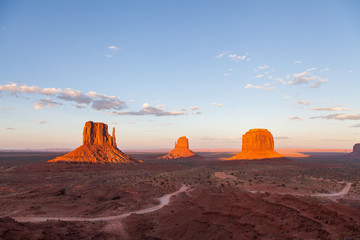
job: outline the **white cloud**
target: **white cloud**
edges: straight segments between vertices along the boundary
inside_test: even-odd
[[[113,51],[118,51],[121,49],[117,46],[116,46],[112,45],[114,46],[110,46],[107,48]]]
[[[15,128],[10,127],[6,127],[8,128],[5,128],[5,130],[15,130]]]
[[[292,62],[295,64],[301,64],[303,62],[301,60],[297,60],[297,61]]]
[[[233,74],[227,73],[225,73],[224,76],[231,76]]]
[[[213,106],[217,107],[221,107],[223,105],[219,103],[212,103]]]
[[[130,104],[131,103],[135,102],[135,100],[129,100]]]
[[[360,124],[356,124],[349,127],[356,128],[360,128]]]
[[[253,77],[256,78],[260,78],[265,76],[263,74],[259,74]]]
[[[190,107],[191,112],[192,111],[195,111],[200,109],[201,108],[197,106],[194,106]]]
[[[309,110],[318,111],[346,111],[350,110],[348,108],[344,108],[335,106],[331,107],[327,107],[317,108],[309,108]]]
[[[191,113],[198,115],[203,113],[196,111],[195,111]]]
[[[48,108],[55,107],[63,104],[56,102],[52,101],[50,98],[46,98],[35,102],[33,106],[34,106],[35,109],[43,109],[44,107]]]
[[[311,105],[311,102],[307,100],[300,100],[296,101],[293,103],[298,104],[307,106]]]
[[[44,95],[53,95],[61,92],[63,90],[59,88],[44,88],[40,90],[40,93]]]
[[[121,48],[117,46],[112,45],[112,46],[107,47],[107,48],[110,53],[106,54],[105,53],[105,57],[110,58],[116,55],[119,50],[121,50]]]
[[[215,58],[220,59],[225,55],[229,52],[228,51],[224,51],[219,54],[215,56]]]
[[[316,119],[318,118],[332,120],[332,119],[337,120],[360,120],[360,114],[344,114],[338,113],[336,114],[325,115],[321,116],[311,117],[311,119]]]
[[[11,84],[1,85],[0,86],[0,92],[3,91],[8,91],[12,93],[14,93],[18,92],[18,89],[17,84],[13,83],[9,83]]]
[[[36,121],[37,124],[45,124],[49,122],[46,121]]]
[[[58,98],[63,100],[77,102],[75,103],[82,104],[90,104],[92,100],[91,99],[90,97],[84,94],[80,91],[71,89],[72,88],[66,88],[58,97]]]
[[[35,86],[31,86],[21,85],[23,86],[19,86],[18,89],[19,92],[32,93],[32,94],[37,93],[41,90],[39,87]]]
[[[109,112],[110,114],[115,115],[145,115],[164,116],[175,116],[182,115],[186,114],[184,112],[172,111],[166,111],[162,109],[154,107],[147,103],[144,103],[141,110],[137,111],[115,111]]]
[[[52,95],[60,92],[61,90],[62,89],[50,88],[43,88],[43,89],[37,86],[27,86],[26,84],[20,85],[19,86],[15,83],[11,83],[4,85],[0,85],[0,92],[3,91],[7,91],[11,93],[23,93],[34,94],[39,93],[45,95]]]
[[[277,88],[273,87],[270,87],[268,83],[265,84],[261,86],[258,86],[250,84],[248,84],[244,87],[247,88],[252,88],[259,89],[268,90],[272,91],[270,90],[274,90]]]
[[[292,120],[297,120],[302,121],[303,119],[299,117],[295,116],[290,116],[289,119]]]
[[[82,109],[88,106],[95,110],[114,110],[119,111],[127,108],[125,101],[121,100],[119,97],[106,95],[92,91],[91,91],[86,94],[80,91],[69,88],[64,89],[56,88],[41,88],[36,86],[18,85],[15,83],[8,83],[10,84],[0,85],[0,92],[7,92],[17,94],[17,93],[32,94],[38,94],[47,96],[51,95],[55,97],[60,100],[68,101],[74,103],[73,108]],[[157,116],[174,115],[182,115],[186,113],[183,113],[174,111],[170,112],[162,110],[160,109],[165,107],[165,105],[158,105],[157,108],[149,106],[144,105],[142,109],[138,112],[134,112],[128,111],[132,115],[145,115],[152,114]],[[63,104],[52,100],[48,96],[46,98],[36,101],[33,106],[36,109],[40,109],[49,108],[61,105]],[[0,111],[14,110],[11,108],[0,108]],[[130,100],[130,102],[134,102],[134,100]],[[158,108],[162,111],[157,111]]]
[[[247,53],[246,55],[242,55],[241,57],[241,55],[233,54],[229,54],[228,57],[237,62],[240,61],[249,60],[251,59],[247,57]]]
[[[124,101],[113,99],[100,99],[98,100],[93,100],[92,107],[93,109],[98,110],[107,110],[112,109],[117,110],[121,110],[127,107]]]
[[[266,64],[258,66],[259,71],[260,70],[263,70],[269,68],[270,66]]]
[[[290,85],[294,85],[307,84],[312,83],[311,88],[316,88],[320,86],[323,83],[328,81],[328,79],[312,74],[311,71],[315,71],[317,69],[315,68],[308,68],[310,69],[306,69],[304,72],[298,73],[293,74],[293,76],[292,80],[291,80],[286,83]]]
[[[92,108],[96,110],[108,110],[112,109],[117,110],[121,110],[125,108],[126,108],[126,103],[119,98],[114,96],[109,96],[94,92],[95,91],[90,91],[87,95],[91,97],[92,99]]]
[[[92,91],[91,91],[86,94],[92,98],[96,98],[109,99],[116,99],[116,97],[114,96],[109,96],[105,95]]]

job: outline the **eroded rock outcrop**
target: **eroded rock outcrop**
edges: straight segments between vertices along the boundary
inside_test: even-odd
[[[276,158],[280,158],[283,156],[278,153],[274,151],[274,142],[272,134],[266,129],[250,129],[247,133],[242,136],[242,151],[239,153],[231,157],[230,160],[242,159],[249,160],[255,159]]]
[[[352,152],[347,155],[354,157],[360,157],[360,143],[358,143],[354,145],[353,148],[353,152]]]
[[[175,143],[175,148],[167,154],[159,158],[162,159],[169,159],[188,158],[190,157],[195,158],[199,158],[200,156],[190,150],[189,147],[188,139],[184,136],[181,136]]]
[[[96,123],[89,121],[85,123],[83,134],[83,145],[71,152],[64,155],[48,161],[49,162],[60,162],[93,163],[136,163],[141,162],[130,156],[124,153],[117,148],[115,136],[115,128],[113,128],[113,133],[111,136],[108,132],[108,125],[97,121]]]
[[[108,134],[108,128],[107,124],[101,123],[100,122],[96,123],[92,122],[93,121],[89,121],[85,123],[85,124],[83,132],[83,145],[89,144],[90,145],[104,145],[108,144],[112,146],[117,147],[116,145],[115,136],[115,128],[113,128],[113,135]]]

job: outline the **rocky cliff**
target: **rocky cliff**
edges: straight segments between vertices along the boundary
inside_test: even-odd
[[[242,140],[242,151],[239,153],[231,157],[230,160],[243,159],[249,160],[254,159],[277,158],[283,157],[278,153],[274,151],[274,142],[272,134],[266,129],[250,129],[247,133],[243,135]]]
[[[136,163],[141,162],[130,156],[124,153],[117,148],[115,136],[115,128],[113,128],[113,132],[112,137],[108,132],[108,125],[100,122],[95,123],[91,121],[85,122],[83,133],[83,145],[71,152],[64,155],[48,161],[49,162],[61,162],[94,163]]]
[[[116,147],[115,132],[115,128],[113,128],[113,134],[112,136],[108,134],[108,125],[100,122],[93,123],[95,122],[89,121],[85,123],[85,124],[83,132],[83,145],[89,144],[90,145],[110,145]]]
[[[349,153],[348,156],[355,157],[360,157],[360,143],[358,143],[354,145],[353,148],[353,152]]]
[[[175,148],[167,154],[159,158],[162,159],[171,159],[186,158],[193,157],[197,158],[200,157],[200,156],[196,154],[189,149],[189,145],[188,140],[185,136],[181,136],[175,143]]]

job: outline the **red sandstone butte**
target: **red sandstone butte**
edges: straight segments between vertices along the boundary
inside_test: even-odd
[[[189,145],[188,140],[185,136],[181,136],[175,143],[175,148],[167,154],[158,158],[163,159],[174,159],[183,158],[196,157],[200,157],[200,156],[196,154],[189,149]]]
[[[250,129],[247,133],[242,136],[242,151],[239,153],[231,157],[230,160],[242,160],[240,159],[247,160],[257,159],[276,158],[282,158],[283,156],[278,153],[274,151],[274,142],[272,134],[266,129]]]
[[[64,155],[48,161],[49,162],[62,162],[85,163],[136,163],[141,162],[130,156],[124,153],[117,148],[115,136],[115,128],[113,128],[113,132],[112,137],[108,132],[108,125],[97,121],[96,123],[89,121],[85,123],[83,134],[83,145],[71,152]]]
[[[356,158],[360,157],[360,143],[358,143],[353,146],[353,150],[352,152],[347,155],[351,157],[356,157]]]

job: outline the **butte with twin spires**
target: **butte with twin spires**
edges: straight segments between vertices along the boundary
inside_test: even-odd
[[[132,163],[138,163],[142,162],[120,151],[117,147],[115,136],[115,128],[113,128],[113,132],[112,137],[108,132],[108,127],[106,123],[87,121],[85,124],[83,132],[83,145],[79,147],[73,151],[64,155],[48,161],[52,163],[57,162],[85,163],[123,163],[127,164]]]

